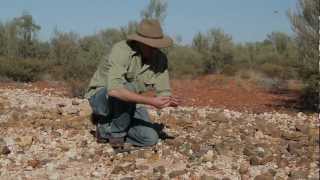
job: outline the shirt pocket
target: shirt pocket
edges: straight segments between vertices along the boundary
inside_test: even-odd
[[[132,82],[136,80],[136,74],[133,72],[126,72],[124,75],[127,82]]]
[[[145,87],[147,91],[155,89],[154,88],[154,86],[155,84],[153,79],[146,79],[142,82],[144,82]]]

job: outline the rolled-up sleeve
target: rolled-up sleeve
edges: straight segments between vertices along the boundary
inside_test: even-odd
[[[117,46],[115,46],[111,51],[109,57],[109,70],[107,80],[107,90],[110,91],[115,89],[124,88],[125,79],[124,75],[125,75],[128,64],[127,62],[129,61],[129,54],[124,51],[123,51],[121,47]]]
[[[155,84],[156,94],[158,96],[170,96],[171,94],[171,90],[170,86],[169,75],[168,70],[165,70],[165,71],[159,74],[155,80]]]

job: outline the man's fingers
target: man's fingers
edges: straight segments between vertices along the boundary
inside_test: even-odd
[[[168,96],[162,96],[158,98],[160,98],[160,100],[170,100],[170,97]]]
[[[170,100],[169,102],[166,103],[161,106],[161,108],[169,107],[171,104]]]
[[[172,104],[177,105],[179,105],[181,102],[181,100],[177,99],[171,99]]]
[[[171,99],[171,102],[178,103],[181,101],[177,99]]]
[[[160,99],[161,103],[160,106],[162,106],[166,104],[170,103],[170,98],[165,97]]]
[[[181,102],[183,100],[179,97],[175,96],[171,96],[171,100],[177,102]]]
[[[159,103],[158,108],[163,109],[161,108],[170,107],[176,107],[182,102],[181,98],[174,96],[160,96],[162,97],[158,97]]]

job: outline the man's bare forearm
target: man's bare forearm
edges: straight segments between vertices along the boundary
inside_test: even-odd
[[[152,105],[152,102],[153,98],[138,94],[134,92],[128,90],[124,88],[119,88],[121,89],[111,90],[112,91],[108,92],[108,95],[122,100],[125,101],[129,102],[133,102],[137,103],[142,104]]]

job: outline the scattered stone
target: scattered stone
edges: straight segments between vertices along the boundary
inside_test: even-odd
[[[264,158],[261,158],[257,156],[252,156],[250,159],[250,164],[254,166],[259,165],[265,165],[267,163],[272,161],[273,159],[273,157],[272,156],[268,156]]]
[[[61,133],[57,131],[52,131],[51,133],[54,138],[58,138],[61,137]]]
[[[154,168],[153,167],[153,172],[157,174],[159,173],[160,174],[165,174],[166,171],[164,166],[158,166]]]
[[[250,176],[247,174],[241,174],[241,180],[250,180]]]
[[[94,177],[101,177],[102,175],[103,174],[97,171],[95,171],[90,174]]]
[[[149,166],[147,165],[137,165],[136,168],[140,170],[148,170],[149,168]]]
[[[283,132],[281,136],[285,139],[288,140],[297,141],[299,141],[304,137],[306,136],[301,132],[295,131],[296,132],[288,131],[290,132],[286,131],[284,132]]]
[[[172,178],[174,178],[185,174],[188,172],[185,170],[175,170],[177,171],[172,171],[169,173],[169,177]]]
[[[151,150],[140,150],[138,153],[138,158],[148,159],[148,158],[152,157],[153,153]]]
[[[72,149],[70,150],[65,153],[66,157],[70,160],[76,160],[77,154],[77,153],[75,149]]]
[[[98,144],[93,136],[89,133],[90,129],[94,130],[95,126],[89,122],[91,110],[88,101],[73,98],[49,96],[18,90],[4,90],[0,88],[0,106],[1,112],[0,119],[0,179],[73,179],[133,179],[201,179],[205,180],[230,179],[268,179],[283,180],[279,177],[286,179],[289,173],[289,179],[318,179],[319,166],[317,160],[319,160],[319,121],[317,116],[311,113],[299,117],[293,112],[289,114],[274,112],[260,113],[242,112],[206,107],[202,108],[192,107],[164,108],[159,116],[153,109],[149,110],[152,119],[157,123],[161,122],[165,124],[163,131],[176,137],[172,139],[163,139],[152,149],[137,150],[116,154],[110,144]],[[61,111],[61,116],[56,111],[59,107]]]
[[[1,154],[5,155],[10,154],[11,151],[10,150],[7,146],[5,141],[1,138],[0,139],[0,154],[1,152],[0,156]]]
[[[278,176],[274,178],[276,179],[274,180],[285,180],[285,178],[283,177]]]
[[[74,100],[72,100],[72,105],[79,105],[80,103],[78,101]]]
[[[134,178],[132,177],[124,177],[119,180],[134,180]]]
[[[294,155],[302,156],[305,155],[306,151],[303,147],[305,145],[301,142],[293,141],[289,141],[287,151],[288,149],[288,152]]]
[[[263,165],[273,160],[273,155],[270,149],[266,148],[263,148],[259,146],[257,147],[251,146],[247,146],[246,148],[245,146],[244,153],[245,155],[249,156],[251,166],[252,165]]]
[[[18,145],[24,148],[26,147],[30,147],[32,145],[33,141],[34,138],[31,136],[22,136],[18,138],[17,137],[16,141]]]
[[[294,171],[290,171],[289,175],[289,179],[292,180],[307,179],[308,175],[309,174],[305,171],[299,170],[292,170]]]
[[[75,108],[71,108],[67,110],[66,113],[70,115],[74,115],[79,116],[80,114],[80,109]]]
[[[66,104],[64,103],[57,103],[57,107],[63,108],[61,107],[66,107]]]
[[[124,174],[125,173],[125,169],[123,167],[119,166],[115,166],[112,171],[111,174]]]
[[[307,134],[309,130],[309,126],[308,125],[310,124],[306,123],[297,123],[295,126],[296,130],[302,132],[303,134]]]
[[[2,154],[6,155],[11,153],[10,149],[6,146],[2,147],[1,155]]]
[[[52,173],[54,174],[50,174],[48,178],[50,180],[59,180],[60,178],[58,177],[60,177],[58,173]]]
[[[219,178],[213,176],[203,175],[202,175],[200,179],[201,180],[219,180]]]
[[[255,180],[273,180],[273,176],[274,177],[271,173],[268,172],[263,174],[258,175],[253,179]]]
[[[277,125],[273,123],[265,122],[267,121],[259,119],[255,121],[258,129],[262,131],[263,133],[264,134],[265,134],[272,137],[277,138],[281,137],[281,132]]]
[[[209,161],[213,161],[214,159],[214,154],[213,150],[209,150],[203,157],[203,159],[205,162]]]
[[[27,163],[29,167],[30,165],[33,169],[34,168],[40,167],[41,164],[39,160],[35,159],[31,160],[30,159]]]
[[[279,158],[277,161],[277,163],[278,167],[283,168],[287,167],[289,165],[289,161],[288,160],[283,158]]]
[[[248,162],[244,162],[242,163],[241,164],[239,169],[239,173],[241,174],[245,174],[248,173],[250,165]]]

